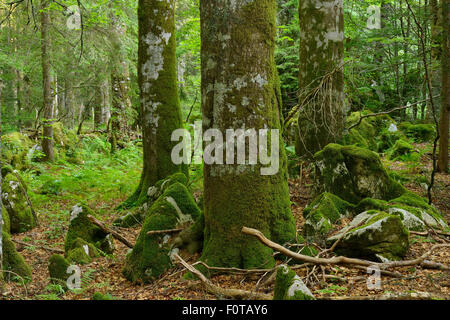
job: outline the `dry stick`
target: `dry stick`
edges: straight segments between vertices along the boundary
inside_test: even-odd
[[[207,291],[217,296],[231,297],[237,299],[249,299],[253,298],[259,300],[272,300],[273,298],[272,296],[265,294],[237,289],[226,289],[215,285],[199,271],[182,259],[178,254],[174,254],[174,257],[176,257],[184,267],[199,278],[202,282]]]
[[[395,261],[384,263],[380,263],[364,260],[353,258],[349,258],[342,256],[335,257],[327,259],[325,258],[317,258],[304,255],[293,252],[286,248],[266,238],[261,231],[251,228],[243,227],[241,231],[245,234],[257,237],[260,242],[269,247],[285,255],[295,259],[316,264],[323,264],[328,265],[335,264],[342,265],[371,266],[378,266],[381,268],[389,268],[419,265],[426,266],[423,262],[436,248],[450,247],[450,244],[443,244],[435,245],[426,253],[417,259],[401,261]],[[450,268],[448,265],[444,267]]]
[[[321,298],[318,300],[429,300],[435,298],[444,298],[427,292],[418,292],[416,293],[412,293],[390,294],[386,295],[366,296],[348,296],[326,297]]]
[[[115,238],[130,248],[131,248],[135,247],[126,239],[122,236],[120,234],[104,225],[104,224],[92,216],[88,214],[87,218],[94,224],[104,231],[104,232],[109,233]]]
[[[52,248],[50,247],[33,244],[17,240],[13,239],[10,239],[14,242],[21,245],[27,246],[31,246],[43,249],[47,251],[52,252],[63,254],[65,253],[64,250],[56,248]]]
[[[183,231],[185,229],[179,228],[175,229],[159,230],[154,230],[147,232],[147,236],[148,235],[162,234],[175,233]]]
[[[432,232],[428,231],[422,232],[414,231],[410,231],[408,232],[412,235],[426,236],[431,234]],[[433,228],[433,232],[444,236],[450,237],[450,233],[438,230],[434,230]]]

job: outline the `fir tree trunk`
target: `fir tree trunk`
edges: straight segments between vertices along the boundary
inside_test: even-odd
[[[239,0],[232,2],[225,0],[200,0],[201,17],[202,97],[203,131],[213,128],[218,129],[225,138],[227,129],[272,129],[281,130],[281,98],[278,75],[275,64],[274,57],[276,30],[276,0]],[[212,266],[252,268],[273,266],[274,262],[272,251],[253,238],[243,235],[241,231],[243,226],[257,228],[274,241],[281,243],[295,241],[296,233],[295,224],[290,209],[286,165],[286,156],[281,146],[279,160],[279,171],[273,175],[261,175],[262,165],[204,163],[204,200],[205,234],[203,254],[201,260]],[[223,156],[236,148],[223,145]],[[249,163],[251,150],[245,160]],[[205,144],[205,152],[212,144]]]
[[[327,144],[338,141],[342,135],[344,123],[344,75],[343,71],[344,55],[344,49],[343,45],[344,35],[343,0],[300,0],[299,7],[300,29],[300,62],[299,83],[300,93],[299,102],[301,106],[299,117],[299,140],[296,147],[298,155],[310,158],[318,151],[324,148]]]
[[[444,27],[442,41],[441,69],[442,71],[441,79],[442,77],[441,105],[440,128],[439,155],[438,162],[438,170],[441,172],[448,172],[448,156],[449,134],[449,123],[450,101],[450,0],[442,0],[442,24]]]
[[[43,98],[44,104],[43,121],[42,119],[43,125],[42,148],[45,155],[44,160],[50,162],[54,161],[53,138],[53,130],[52,126],[53,120],[53,108],[52,87],[51,89],[52,82],[50,60],[50,39],[49,35],[50,19],[48,8],[49,2],[45,0],[42,2],[41,21],[41,38],[42,60],[43,84]]]

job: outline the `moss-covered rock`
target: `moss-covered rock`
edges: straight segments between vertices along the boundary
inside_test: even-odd
[[[389,158],[394,160],[401,156],[407,155],[412,153],[413,151],[414,153],[414,148],[411,144],[406,141],[402,139],[399,139],[394,145],[391,150],[389,154]]]
[[[200,216],[201,212],[192,196],[183,184],[176,182],[168,187],[165,191],[153,204],[146,215],[144,223],[133,250],[127,256],[123,273],[126,278],[133,282],[140,281],[149,282],[157,278],[172,265],[171,258],[172,249],[175,250],[170,242],[171,236],[162,234],[147,235],[148,231],[172,229],[178,226],[185,225],[195,220]]]
[[[412,124],[408,122],[404,122],[399,125],[399,126],[405,133],[408,137],[412,138],[417,142],[425,142],[432,141],[434,138],[436,134],[435,127],[431,124]]]
[[[10,235],[2,231],[2,238],[3,260],[3,266],[4,270],[10,271],[14,273],[6,273],[4,279],[13,279],[16,273],[26,281],[32,279],[32,272],[30,268],[26,263],[23,257],[17,252],[15,244],[11,240]]]
[[[36,221],[28,204],[25,192],[26,192],[27,186],[16,176],[17,172],[15,173],[10,173],[5,176],[2,185],[2,200],[5,208],[8,213],[10,221],[10,231],[13,233],[21,233],[30,230],[36,226]]]
[[[315,298],[311,292],[306,286],[300,278],[295,272],[285,265],[280,265],[277,269],[274,294],[274,300],[315,300]]]
[[[18,170],[22,170],[26,165],[26,158],[27,152],[31,147],[33,143],[27,136],[19,132],[12,132],[1,136],[1,145],[2,143],[1,154],[2,160],[4,164],[10,164]]]
[[[201,251],[203,247],[204,234],[205,224],[204,215],[201,213],[192,226],[182,231],[179,235],[174,241],[174,247],[185,248],[187,249],[189,253],[193,254]]]
[[[338,253],[347,256],[375,260],[398,260],[405,255],[409,247],[409,233],[403,224],[401,218],[397,215],[389,214],[383,211],[371,210],[357,215],[348,226],[332,237],[327,239],[327,243],[331,245],[345,233],[345,235],[341,240],[335,250]]]
[[[69,262],[74,263],[80,264],[84,264],[91,263],[92,259],[100,256],[99,252],[94,244],[86,241],[80,238],[76,238],[72,243],[71,247],[66,253],[66,257]]]
[[[70,275],[67,271],[70,265],[70,264],[63,256],[56,254],[55,254],[50,257],[48,267],[50,278],[51,283],[58,284],[62,286],[63,288],[67,288],[67,280],[70,276]]]
[[[318,194],[324,192],[330,192],[351,203],[356,204],[363,199],[368,197],[377,199],[388,200],[402,195],[405,191],[404,187],[389,176],[381,162],[378,154],[366,149],[353,146],[344,146],[336,144],[330,144],[321,151],[315,154],[315,192]]]
[[[338,221],[343,217],[348,216],[353,208],[353,205],[328,192],[324,192],[313,200],[313,202],[306,207],[303,212],[306,222],[303,231],[305,237],[309,238],[328,233],[332,229],[332,225]]]
[[[96,248],[108,253],[110,253],[114,250],[113,246],[109,248],[104,245],[109,243],[113,243],[106,233],[88,219],[88,215],[96,217],[95,213],[90,208],[84,204],[77,204],[72,208],[71,213],[69,226],[65,241],[65,248],[66,256],[69,260],[69,253],[74,262],[77,259],[86,263],[90,262],[90,258],[97,256],[90,253],[97,252]],[[86,245],[91,248],[87,254],[84,249]]]

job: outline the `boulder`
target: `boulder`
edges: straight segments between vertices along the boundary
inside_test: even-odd
[[[2,232],[2,239],[3,261],[3,266],[4,270],[14,272],[12,273],[5,273],[5,279],[13,279],[18,275],[24,279],[24,281],[30,280],[32,277],[32,272],[30,268],[25,261],[21,254],[17,252],[15,244],[11,241],[10,235],[5,232]]]
[[[9,217],[10,231],[12,233],[20,233],[28,231],[35,227],[37,223],[33,215],[32,210],[28,204],[26,194],[27,188],[22,179],[18,178],[18,172],[14,173],[10,173],[5,176],[2,183],[2,200]]]
[[[19,132],[12,132],[1,136],[1,142],[2,146],[1,151],[1,156],[3,160],[3,164],[9,164],[18,170],[22,170],[28,168],[27,159],[27,153],[33,144],[31,140],[25,135]]]
[[[303,214],[306,220],[303,233],[306,238],[312,238],[318,235],[322,235],[327,233],[333,229],[333,225],[343,217],[349,216],[354,206],[348,202],[341,199],[339,197],[327,192],[324,192],[313,200],[304,210]]]
[[[301,279],[295,272],[285,265],[280,265],[277,269],[275,284],[274,295],[274,300],[315,300],[314,296],[311,292],[306,286]]]
[[[78,263],[89,263],[93,257],[98,256],[98,249],[106,253],[112,253],[114,250],[114,244],[109,234],[105,232],[89,220],[88,215],[96,217],[95,213],[90,208],[84,204],[77,204],[72,208],[71,213],[69,226],[65,241],[65,255],[68,260]]]
[[[337,144],[329,144],[321,151],[315,154],[314,190],[316,194],[327,192],[331,193],[352,204],[356,204],[363,199],[368,197],[377,199],[388,200],[398,197],[406,191],[404,187],[389,176],[381,162],[380,158],[377,153],[371,151],[366,149],[353,146],[344,146]]]
[[[164,192],[152,205],[147,212],[144,223],[133,249],[127,256],[123,273],[126,278],[133,282],[140,281],[144,282],[149,282],[157,278],[172,265],[171,259],[173,252],[178,252],[173,247],[171,235],[165,234],[146,235],[150,231],[171,229],[186,225],[191,223],[199,218],[201,212],[185,185],[177,182],[168,187]]]
[[[357,215],[348,226],[335,235],[327,239],[327,245],[331,245],[345,234],[335,249],[336,253],[351,257],[357,257],[366,259],[383,261],[390,260],[399,260],[405,255],[409,247],[409,233],[403,224],[401,218],[397,215],[387,213],[382,211],[374,210],[370,210]]]
[[[50,276],[50,283],[61,285],[65,290],[67,287],[67,279],[71,276],[67,271],[70,265],[70,264],[62,255],[55,254],[50,257],[49,262],[48,268]]]
[[[399,127],[408,137],[412,138],[417,142],[425,142],[432,141],[434,138],[436,133],[435,126],[431,124],[412,124],[408,122],[402,122],[399,126]]]
[[[399,157],[403,156],[408,155],[414,152],[414,147],[408,142],[402,139],[399,139],[394,145],[390,151],[389,154],[389,158],[393,160],[397,160]]]

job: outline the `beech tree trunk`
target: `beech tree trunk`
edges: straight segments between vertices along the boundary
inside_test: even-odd
[[[183,172],[188,175],[186,165],[175,165],[171,158],[172,149],[179,143],[171,141],[171,136],[173,131],[182,127],[182,123],[178,92],[177,79],[176,48],[176,35],[174,15],[175,0],[162,1],[154,0],[140,0],[138,9],[139,31],[138,74],[141,100],[140,111],[143,135],[144,163],[140,184],[135,192],[123,205],[124,207],[139,205],[146,199],[148,189],[158,181],[176,172]]]
[[[296,146],[297,155],[312,158],[314,153],[324,148],[327,144],[338,141],[341,137],[344,125],[344,74],[343,70],[344,58],[344,29],[343,0],[300,0],[299,5],[300,31],[300,62],[299,83],[300,93],[299,102],[301,106],[299,117],[299,140]]]
[[[219,130],[224,138],[228,129],[253,129],[257,132],[262,129],[272,129],[281,131],[281,98],[278,75],[275,64],[274,57],[276,30],[276,0],[237,0],[232,2],[225,0],[200,0],[201,20],[201,41],[203,132],[213,128]],[[286,157],[283,146],[279,148],[279,170],[271,175],[262,175],[261,157],[256,164],[250,164],[250,157],[258,151],[253,152],[248,144],[245,149],[250,149],[244,164],[232,164],[227,160],[226,164],[220,164],[220,161],[205,161],[204,170],[204,203],[205,235],[203,252],[201,260],[211,266],[250,268],[274,266],[274,260],[271,249],[264,246],[255,239],[242,234],[241,230],[244,225],[260,229],[268,238],[279,243],[295,241],[296,233],[295,224],[290,209],[286,165]],[[214,137],[212,143],[205,142],[205,155],[207,149],[219,144],[215,155],[228,155],[229,151],[236,161],[235,147],[236,143],[223,145],[223,152],[220,151],[220,141],[214,141],[219,137]],[[271,138],[276,136],[274,132],[269,131],[267,139],[270,145]],[[283,145],[279,133],[279,146]],[[268,149],[275,154],[275,147]]]

